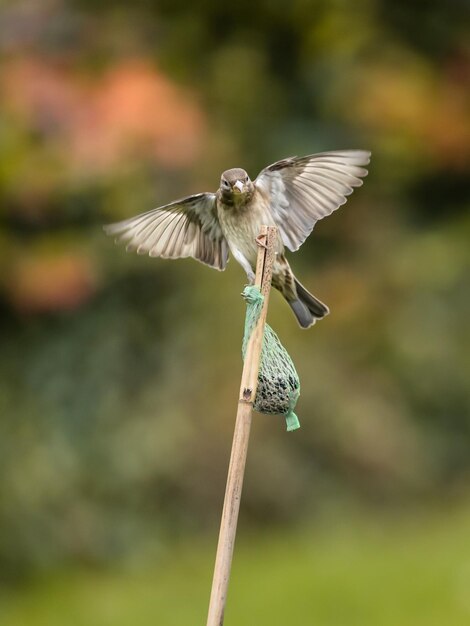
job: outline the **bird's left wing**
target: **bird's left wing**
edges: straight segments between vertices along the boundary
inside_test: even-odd
[[[216,208],[216,195],[211,193],[200,193],[176,201],[121,222],[104,226],[107,235],[116,236],[116,242],[127,242],[126,250],[135,251],[139,254],[148,254],[152,257],[160,257],[173,259],[191,257],[219,270],[224,270],[228,259],[228,246],[219,224]]]
[[[284,245],[293,251],[297,250],[311,232],[316,222],[329,215],[346,202],[348,196],[353,192],[353,188],[362,185],[361,178],[367,175],[367,170],[362,167],[369,163],[371,152],[360,150],[344,150],[346,151],[327,152],[301,157],[293,157],[279,161],[263,169],[255,181],[256,188],[267,197]]]

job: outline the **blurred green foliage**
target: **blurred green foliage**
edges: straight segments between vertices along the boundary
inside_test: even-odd
[[[223,275],[190,261],[172,262],[129,256],[103,236],[100,225],[149,209],[189,193],[216,189],[222,169],[242,165],[254,176],[264,165],[286,156],[340,148],[365,148],[373,151],[369,177],[344,208],[320,224],[291,263],[304,283],[331,307],[332,314],[309,332],[301,332],[283,301],[273,294],[269,320],[293,357],[303,385],[298,410],[303,429],[287,437],[281,419],[257,416],[252,439],[243,504],[246,523],[287,524],[313,516],[337,501],[364,501],[398,509],[412,502],[467,496],[470,467],[470,335],[468,158],[470,153],[469,50],[463,2],[311,1],[236,3],[160,1],[139,4],[57,0],[50,2],[6,2],[0,8],[0,130],[2,137],[0,164],[0,576],[10,581],[58,564],[99,563],[157,555],[168,535],[214,529],[219,517],[239,382],[244,305],[239,295],[245,277],[233,261]]]
[[[468,591],[470,580],[470,537],[468,531],[470,517],[468,509],[420,515],[412,522],[357,516],[348,509],[346,518],[301,529],[293,536],[275,533],[245,537],[237,547],[227,608],[225,625],[252,624],[267,626],[317,624],[321,626],[395,626],[399,624],[418,626],[467,626],[470,610]],[[44,578],[22,593],[12,592],[2,597],[1,619],[4,626],[22,626],[27,623],[42,626],[101,626],[107,624],[116,626],[164,624],[170,626],[204,623],[214,547],[199,541],[195,544],[184,543],[161,555],[159,568],[136,569],[132,568],[118,572],[81,570],[67,571]]]

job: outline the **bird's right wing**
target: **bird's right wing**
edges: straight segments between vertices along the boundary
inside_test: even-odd
[[[127,220],[105,226],[104,230],[108,235],[116,236],[116,242],[127,242],[126,250],[135,251],[139,254],[148,254],[152,257],[160,257],[173,259],[191,257],[219,270],[225,269],[228,259],[228,246],[219,224],[216,207],[216,195],[211,193],[200,193],[176,201]]]
[[[363,167],[369,163],[370,152],[361,150],[343,150],[345,151],[327,152],[301,157],[292,157],[275,163],[262,170],[255,181],[256,188],[267,197],[275,220],[280,232],[284,245],[293,251],[297,250],[311,232],[317,221],[329,215],[346,202],[348,196],[353,192],[353,188],[362,185],[362,177],[367,176],[367,170]]]

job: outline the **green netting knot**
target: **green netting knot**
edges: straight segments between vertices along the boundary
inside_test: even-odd
[[[300,381],[291,358],[281,343],[277,335],[267,323],[264,329],[263,341],[258,378],[258,387],[253,407],[259,412],[267,414],[283,414],[286,421],[287,431],[291,431],[300,427],[300,423],[294,411],[300,392]],[[242,294],[246,301],[247,305],[242,351],[243,359],[245,357],[248,341],[258,321],[263,304],[264,298],[257,286],[246,286]]]

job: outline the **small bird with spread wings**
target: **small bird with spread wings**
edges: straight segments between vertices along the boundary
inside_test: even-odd
[[[354,188],[360,186],[368,171],[364,168],[370,161],[370,152],[361,150],[344,150],[284,159],[264,168],[255,180],[251,181],[246,171],[239,168],[229,169],[222,174],[219,188],[216,193],[201,193],[189,196],[121,222],[105,226],[105,232],[128,244],[127,249],[152,256],[172,259],[190,257],[219,270],[225,270],[230,251],[246,272],[249,281],[253,283],[257,254],[256,240],[262,225],[276,226],[278,230],[272,285],[280,291],[292,309],[301,327],[306,329],[329,313],[328,307],[310,293],[295,277],[285,256],[285,247],[295,252],[310,234],[317,221],[327,216],[344,204]]]

